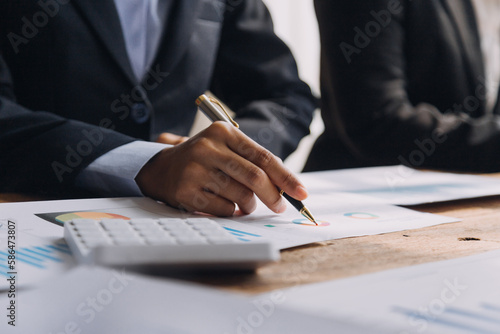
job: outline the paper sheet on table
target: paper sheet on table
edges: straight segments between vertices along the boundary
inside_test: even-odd
[[[10,288],[9,278],[15,277],[15,286],[18,288],[37,285],[54,278],[75,266],[74,260],[68,247],[62,238],[58,237],[48,237],[42,238],[31,235],[21,230],[15,232],[16,239],[9,244],[7,238],[8,234],[7,231],[8,221],[0,222],[0,259],[0,291],[7,290]]]
[[[453,218],[418,212],[403,208],[379,203],[367,197],[351,194],[331,194],[312,195],[306,203],[320,222],[320,226],[313,226],[302,217],[291,205],[283,215],[274,214],[261,203],[254,214],[246,216],[236,216],[229,218],[212,218],[242,241],[247,242],[267,240],[272,242],[280,249],[321,241],[354,236],[384,233],[418,228],[457,221]],[[63,239],[63,222],[76,217],[141,218],[178,217],[185,218],[195,216],[171,208],[147,198],[114,198],[102,199],[13,203],[0,204],[2,218],[11,217],[17,222],[17,260],[18,287],[35,285],[66,270],[75,264],[64,251],[68,252]],[[0,278],[9,277],[7,248],[5,243],[0,243]],[[0,282],[0,290],[8,287],[7,281],[3,278]],[[0,235],[6,236],[6,229],[0,228]],[[51,254],[45,254],[48,249]]]
[[[64,213],[84,211],[114,212],[133,217],[160,217],[178,212],[145,198],[126,199],[101,199],[8,203],[0,203],[0,291],[8,289],[9,285],[6,279],[12,276],[11,272],[15,272],[17,289],[38,285],[57,276],[76,265],[63,238],[62,220],[70,218]],[[15,223],[15,244],[11,244],[15,251],[15,267],[11,268],[9,262],[9,246],[7,242],[9,219]]]
[[[266,300],[261,300],[257,303],[254,299],[178,281],[131,274],[121,270],[117,271],[103,268],[78,267],[38,289],[18,292],[15,302],[17,319],[14,327],[8,325],[9,318],[4,316],[0,324],[1,334],[26,333],[109,333],[132,334],[143,333],[154,334],[158,333],[180,334],[219,333],[224,334],[241,333],[270,334],[283,333],[292,334],[315,333],[319,334],[344,333],[377,333],[370,329],[343,319],[325,319],[293,311],[280,309],[280,305],[283,301],[280,294],[272,295]],[[6,294],[0,294],[0,305],[6,315],[10,300]]]
[[[221,225],[233,231],[244,240],[256,240],[263,238],[271,240],[281,249],[297,246],[314,242],[365,235],[371,235],[419,228],[458,221],[458,219],[449,217],[419,212],[396,206],[385,204],[371,198],[354,194],[342,193],[324,193],[310,195],[305,203],[319,223],[319,226],[314,226],[298,213],[296,209],[289,205],[285,213],[279,215],[273,213],[260,203],[256,211],[250,215],[229,219],[217,219]]]
[[[415,205],[436,202],[481,197],[495,195],[500,195],[500,179],[482,176],[435,172],[418,171],[404,166],[392,166],[388,167],[374,167],[307,173],[299,174],[310,193],[316,193],[336,191],[354,193],[369,196],[383,201],[388,204],[403,205]]]
[[[290,204],[284,214],[274,214],[260,202],[256,211],[248,216],[234,216],[230,218],[212,218],[241,240],[247,242],[266,239],[272,241],[281,249],[314,242],[347,237],[385,233],[417,228],[458,221],[454,218],[424,213],[385,204],[364,196],[344,193],[325,193],[311,195],[306,204],[319,221],[319,226],[315,226],[302,217]],[[128,218],[151,217],[179,217],[183,218],[192,217],[192,214],[183,213],[147,198],[123,198],[121,199],[101,199],[37,202],[2,205],[2,211],[22,222],[25,231],[37,236],[62,237],[62,221],[89,214],[99,217],[105,215]]]
[[[433,333],[442,334],[469,333],[496,334],[500,332],[500,251],[493,251],[479,255],[392,270],[345,279],[309,285],[283,290],[285,302],[283,306],[301,312],[312,314],[326,318],[351,320],[378,330],[390,324],[391,330],[386,333]],[[265,300],[269,295],[262,295]]]

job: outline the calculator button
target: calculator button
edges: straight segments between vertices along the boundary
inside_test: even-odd
[[[130,222],[133,225],[156,225],[156,221],[158,220],[150,219],[131,219]]]
[[[77,218],[77,219],[70,220],[68,223],[76,225],[94,224],[96,223],[96,220],[92,219],[81,218]]]

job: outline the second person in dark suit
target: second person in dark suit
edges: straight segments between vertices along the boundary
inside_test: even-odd
[[[322,115],[325,125],[325,131],[316,142],[305,168],[306,171],[355,167],[403,164],[416,167],[482,172],[500,171],[500,105],[498,101],[499,59],[491,59],[486,43],[500,43],[500,5],[498,1],[445,0],[376,0],[372,1],[352,0],[314,0],[321,34],[321,75]],[[488,21],[491,25],[482,25]]]

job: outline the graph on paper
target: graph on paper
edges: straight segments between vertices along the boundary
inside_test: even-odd
[[[58,239],[51,242],[49,240],[35,237],[23,231],[16,231],[16,241],[15,246],[7,247],[6,236],[5,230],[0,227],[0,278],[4,278],[12,276],[16,276],[16,284],[20,287],[34,285],[62,273],[75,266],[75,264],[70,251],[63,239]],[[0,279],[0,291],[8,288],[6,279]],[[14,258],[14,272],[10,266]]]
[[[262,238],[262,235],[251,233],[245,231],[227,227],[222,227],[227,230],[231,233],[231,234],[235,236],[240,240],[245,242],[249,242],[256,239],[257,238]]]
[[[18,264],[21,264],[42,270],[49,268],[51,263],[62,263],[65,261],[66,257],[72,255],[67,245],[62,243],[56,243],[47,245],[28,247],[22,247],[15,250],[15,258]],[[9,277],[8,271],[10,272],[7,262],[9,258],[9,253],[8,249],[2,249],[0,252],[0,274]]]
[[[500,305],[496,305],[487,303],[482,303],[471,308],[459,307],[449,307],[436,305],[433,309],[419,310],[415,310],[402,307],[394,307],[393,312],[401,315],[408,319],[410,323],[414,324],[415,330],[424,329],[424,323],[426,328],[430,326],[434,329],[445,332],[456,331],[467,333],[495,334],[500,333]]]

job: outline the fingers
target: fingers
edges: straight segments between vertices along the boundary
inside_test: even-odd
[[[276,213],[280,213],[285,211],[287,207],[286,203],[279,193],[279,192],[266,173],[260,168],[237,154],[234,154],[229,157],[227,156],[219,156],[216,161],[217,167],[230,177],[242,185],[250,191],[256,194],[259,199],[269,208]]]
[[[165,144],[176,145],[180,144],[184,142],[189,139],[189,137],[185,137],[170,133],[165,132],[161,134],[157,138],[156,142]]]
[[[233,215],[235,210],[235,204],[231,201],[224,198],[216,194],[210,192],[206,190],[200,188],[188,199],[182,201],[178,206],[188,211],[193,212],[197,211],[202,212],[216,216],[223,217],[228,217]]]
[[[252,212],[256,209],[257,203],[254,194],[252,190],[231,178],[222,171],[211,173],[211,181],[205,184],[205,190],[221,197],[231,202],[236,203],[243,213],[248,214]]]
[[[238,154],[262,170],[269,179],[271,183],[283,190],[289,195],[298,200],[302,200],[306,199],[308,195],[306,189],[295,175],[285,167],[281,160],[239,131],[235,135],[236,139],[229,141],[229,147]],[[251,166],[248,177],[256,182],[267,182],[263,176],[251,171]],[[264,188],[268,189],[267,184]]]
[[[189,211],[200,211],[220,216],[231,216],[234,212],[236,203],[241,211],[246,214],[253,212],[256,208],[257,204],[253,191],[231,178],[223,172],[219,170],[214,170],[204,174],[198,173],[193,178],[197,177],[201,179],[193,181],[193,186],[202,185],[199,191],[193,195],[188,193],[184,196],[179,196],[177,200],[183,208]]]
[[[209,158],[213,164],[231,178],[249,189],[257,195],[261,201],[273,211],[279,213],[284,212],[287,207],[286,201],[280,196],[277,186],[284,190],[291,196],[299,200],[307,198],[307,193],[300,182],[289,170],[285,168],[281,160],[268,151],[263,148],[241,132],[233,127],[229,124],[221,122],[216,122],[207,131],[208,136],[214,135],[223,139],[230,151],[221,151],[210,155]]]
[[[183,208],[190,211],[199,211],[219,216],[228,216],[234,213],[236,205],[245,213],[250,213],[256,209],[256,196],[273,211],[279,213],[286,210],[286,202],[279,193],[277,186],[299,201],[308,196],[300,181],[282,164],[281,160],[263,148],[230,124],[222,122],[215,122],[210,127],[183,143],[163,150],[143,167],[135,179],[143,194],[167,203],[175,207]],[[173,143],[176,135],[165,133],[158,139]]]

